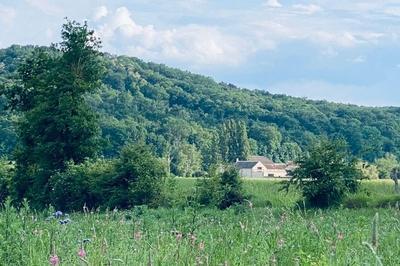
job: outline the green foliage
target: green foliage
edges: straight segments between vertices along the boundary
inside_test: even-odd
[[[370,242],[383,265],[400,265],[400,251],[396,248],[398,243],[398,208],[382,208],[378,210],[374,208],[348,209],[344,208],[314,211],[300,210],[283,207],[255,207],[251,209],[244,205],[245,212],[237,212],[238,208],[232,208],[222,211],[212,208],[161,208],[153,209],[138,207],[131,210],[81,213],[75,212],[69,214],[70,223],[60,224],[59,220],[65,220],[65,216],[57,219],[52,216],[54,209],[50,208],[40,212],[31,210],[27,205],[19,209],[14,208],[8,200],[0,209],[0,262],[5,265],[49,265],[49,255],[54,251],[60,259],[60,265],[79,265],[83,263],[90,265],[146,265],[151,263],[157,265],[194,265],[198,264],[211,265],[268,265],[273,263],[280,265],[376,265],[377,256],[364,246],[363,241]],[[260,195],[264,200],[278,193],[275,181],[246,181],[245,185],[249,183],[274,189]],[[363,182],[372,194],[377,190],[384,192],[386,187],[392,189],[392,183],[379,180]],[[379,212],[379,226],[371,227],[371,222],[376,212]],[[82,246],[86,254],[84,261],[76,254]],[[190,181],[194,184],[194,179],[176,179],[185,184]],[[285,194],[281,194],[283,202],[286,198]]]
[[[246,124],[242,121],[237,121],[232,119],[224,122],[221,128],[220,141],[221,155],[224,162],[232,163],[238,159],[242,160],[246,160],[249,155],[250,151],[250,146],[247,134]]]
[[[172,204],[174,187],[172,181],[165,183],[164,179],[166,175],[164,164],[151,153],[147,146],[141,145],[135,145],[129,144],[122,150],[119,158],[113,160],[107,159],[87,160],[80,164],[69,163],[64,171],[58,172],[51,177],[50,182],[50,192],[51,203],[59,209],[64,210],[80,210],[84,205],[90,208],[104,207],[115,208],[128,208],[137,205],[141,205],[145,204],[151,206],[167,205]]]
[[[391,172],[397,167],[399,167],[400,165],[398,161],[396,156],[392,154],[385,154],[385,156],[381,158],[377,159],[375,163],[379,173],[379,178],[385,179],[390,177]]]
[[[101,206],[106,200],[103,194],[102,181],[106,180],[114,174],[114,161],[102,159],[95,160],[87,160],[80,164],[69,163],[64,171],[55,173],[50,179],[50,194],[51,204],[59,210],[82,210],[83,205],[89,208],[95,208]]]
[[[178,175],[179,161],[175,158],[182,145],[194,145],[197,151],[201,153],[203,170],[207,171],[208,167],[214,163],[237,159],[233,155],[227,156],[219,144],[223,129],[223,124],[230,120],[242,121],[247,131],[250,152],[270,157],[277,161],[297,160],[302,152],[306,152],[315,140],[322,136],[343,138],[348,142],[351,153],[359,158],[372,162],[388,153],[400,156],[400,121],[398,108],[377,108],[329,103],[324,101],[314,101],[278,95],[273,95],[267,92],[241,89],[230,84],[216,83],[212,79],[156,64],[143,62],[139,59],[105,54],[98,58],[106,68],[106,72],[97,91],[85,96],[85,100],[100,116],[102,135],[106,142],[101,151],[105,157],[116,157],[126,143],[143,141],[152,147],[159,157],[169,158],[172,174]],[[19,91],[12,84],[17,83],[16,70],[23,60],[35,51],[43,50],[53,57],[61,57],[61,52],[53,49],[14,45],[6,49],[0,49],[0,63],[5,65],[0,71],[0,83]],[[0,154],[10,155],[16,142],[15,122],[17,115],[0,110]],[[0,107],[11,104],[0,96]]]
[[[202,205],[209,206],[216,206],[221,209],[225,209],[230,207],[233,205],[242,204],[246,198],[244,191],[243,184],[241,180],[238,172],[235,167],[229,167],[221,173],[219,173],[216,171],[210,175],[210,178],[204,178],[196,180],[195,198],[198,203]]]
[[[102,192],[104,196],[106,206],[113,207],[127,208],[132,206],[145,204],[152,206],[157,206],[162,201],[162,197],[161,193],[163,188],[164,180],[166,175],[165,166],[159,159],[154,156],[146,146],[142,145],[135,145],[129,144],[121,152],[120,156],[115,162],[115,173],[110,176],[105,176],[101,186]]]
[[[174,165],[173,170],[178,176],[187,177],[191,177],[195,174],[200,172],[202,169],[202,159],[201,154],[194,145],[184,144],[179,147],[179,150],[175,149],[175,153],[174,160],[172,161]]]
[[[362,175],[363,179],[378,179],[379,177],[379,172],[377,167],[375,164],[371,164],[367,162],[359,161],[356,164],[357,169],[359,170]]]
[[[0,158],[0,204],[3,203],[8,196],[11,196],[11,193],[10,193],[12,181],[14,174],[14,163],[4,158]]]
[[[220,176],[218,183],[217,191],[218,199],[218,207],[221,209],[225,209],[233,205],[243,203],[245,197],[243,189],[243,184],[240,178],[238,171],[235,167],[230,167],[224,171]]]
[[[19,67],[18,72],[19,82],[8,90],[8,103],[10,107],[22,113],[18,126],[18,147],[15,154],[17,166],[15,188],[19,200],[25,197],[32,201],[35,207],[48,203],[49,186],[48,181],[51,175],[58,171],[63,171],[66,167],[67,162],[80,163],[97,153],[99,141],[99,129],[96,115],[85,100],[85,95],[95,90],[100,85],[99,81],[102,74],[102,68],[99,61],[99,54],[97,50],[100,44],[93,31],[89,30],[87,24],[81,25],[75,22],[68,22],[64,24],[61,32],[62,42],[49,50],[41,48],[34,51]]]
[[[357,191],[358,187],[358,180],[361,176],[355,165],[355,161],[350,158],[347,150],[346,143],[342,140],[331,140],[324,139],[318,143],[310,150],[309,154],[298,161],[299,167],[293,171],[293,176],[285,187],[288,188],[290,184],[294,184],[300,188],[305,199],[310,206],[326,207],[340,204],[347,193],[353,193]]]

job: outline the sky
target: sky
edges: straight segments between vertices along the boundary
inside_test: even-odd
[[[127,55],[209,76],[216,80],[234,84],[244,88],[266,90],[270,92],[314,99],[321,99],[338,102],[372,106],[400,106],[400,0],[325,0],[303,1],[279,0],[93,0],[0,0],[0,48],[5,48],[13,44],[26,44],[47,45],[60,40],[60,30],[65,17],[82,22],[86,20],[103,42],[103,51],[121,55]]]

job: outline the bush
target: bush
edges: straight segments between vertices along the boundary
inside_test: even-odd
[[[241,180],[237,169],[233,167],[230,167],[221,174],[218,184],[218,206],[220,209],[224,209],[236,204],[242,204],[245,198],[243,190],[243,185]]]
[[[139,145],[129,145],[123,149],[118,159],[112,160],[99,159],[86,161],[81,164],[77,164],[69,163],[65,171],[57,173],[50,178],[50,197],[53,205],[62,210],[76,210],[80,209],[85,205],[89,208],[104,206],[112,208],[116,207],[121,208],[128,208],[137,205],[147,204],[151,206],[157,206],[161,204],[167,205],[166,200],[170,200],[168,197],[168,191],[164,186],[163,177],[166,176],[165,168],[161,161],[152,155],[150,151],[145,146]]]
[[[294,184],[300,188],[308,206],[317,207],[326,207],[340,204],[347,193],[353,193],[357,191],[359,185],[358,180],[361,176],[355,165],[355,161],[350,158],[346,144],[343,140],[338,140],[330,141],[325,139],[314,145],[307,156],[303,156],[298,163],[299,167],[294,170],[292,179],[286,184],[285,188],[288,189],[291,184]]]
[[[165,167],[161,161],[153,155],[147,147],[143,145],[127,145],[121,152],[120,156],[115,163],[115,173],[109,178],[103,182],[102,190],[107,200],[105,204],[110,207],[128,208],[137,205],[143,205],[158,206],[162,200],[162,191],[164,178],[166,175]]]
[[[195,200],[201,205],[205,206],[216,205],[216,198],[218,186],[218,176],[215,176],[211,178],[199,178],[196,180],[195,193]]]
[[[213,173],[211,178],[205,178],[197,180],[196,189],[196,198],[199,204],[204,205],[214,205],[221,209],[225,209],[231,206],[243,203],[246,197],[244,195],[243,184],[238,173],[237,169],[233,167],[230,167],[222,173]]]
[[[102,193],[102,181],[108,179],[113,172],[114,162],[110,160],[99,159],[97,160],[88,160],[80,164],[69,163],[65,171],[57,173],[50,178],[50,198],[53,205],[60,210],[76,210],[81,209],[85,205],[89,208],[99,207],[105,200],[104,196]]]

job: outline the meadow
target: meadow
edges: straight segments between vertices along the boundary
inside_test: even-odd
[[[6,203],[0,213],[0,265],[51,265],[50,258],[62,265],[400,265],[400,212],[391,181],[371,181],[363,182],[361,191],[347,200],[341,208],[327,210],[307,209],[295,202],[301,202],[301,194],[294,189],[287,194],[279,190],[280,184],[276,181],[251,180],[245,182],[246,193],[253,195],[251,199],[245,206],[236,206],[223,211],[214,209],[182,204],[185,198],[192,193],[195,183],[194,179],[177,179],[178,197],[176,207],[152,209],[140,206],[127,211],[113,210],[86,210],[79,213],[62,214],[51,208],[40,212],[33,211],[27,205],[17,210]]]

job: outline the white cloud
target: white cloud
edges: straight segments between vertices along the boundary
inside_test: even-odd
[[[384,14],[385,13],[389,15],[396,16],[400,16],[400,7],[390,7],[392,8],[388,8],[384,10]]]
[[[359,56],[358,56],[354,58],[351,60],[350,61],[354,63],[362,63],[366,62],[366,57],[361,55]]]
[[[141,25],[134,20],[130,11],[125,7],[120,7],[105,17],[103,24],[99,26],[97,33],[103,40],[104,46],[111,46],[116,50],[123,51],[131,55],[141,57],[150,60],[171,60],[193,64],[194,65],[199,64],[203,65],[212,64],[237,65],[242,61],[251,50],[243,40],[222,33],[218,28],[195,25],[189,25],[167,29],[157,29],[152,25]]]
[[[303,40],[328,47],[335,47],[350,48],[356,46],[356,44],[372,40],[372,36],[378,36],[371,33],[357,33],[331,28],[332,29],[317,25],[311,25],[307,23],[294,23],[296,22],[291,20],[281,21],[280,23],[267,20],[253,23],[251,29],[255,38],[253,42],[259,43],[268,40],[272,43],[278,44],[287,41],[299,40],[299,41]]]
[[[375,84],[377,87],[369,87],[360,85],[337,83],[332,83],[328,81],[320,80],[292,80],[271,85],[268,89],[270,92],[277,93],[284,93],[288,95],[318,100],[324,100],[343,103],[349,103],[361,105],[372,106],[399,105],[393,97],[390,98],[386,95],[381,93],[382,89],[380,84]]]
[[[12,24],[12,23],[16,16],[16,10],[10,7],[5,6],[0,4],[0,22],[8,26],[8,25]]]
[[[321,11],[323,10],[320,6],[312,4],[308,5],[298,4],[296,4],[292,6],[293,9],[301,13],[310,15]]]
[[[278,0],[267,0],[264,4],[265,6],[273,8],[278,8],[282,7],[282,3],[281,5]]]
[[[93,16],[94,21],[97,21],[104,17],[106,17],[108,13],[108,10],[106,6],[101,6],[96,8]]]
[[[59,15],[62,13],[62,9],[60,7],[53,3],[48,0],[25,0],[27,3],[36,8],[40,10],[46,14],[51,15]]]

